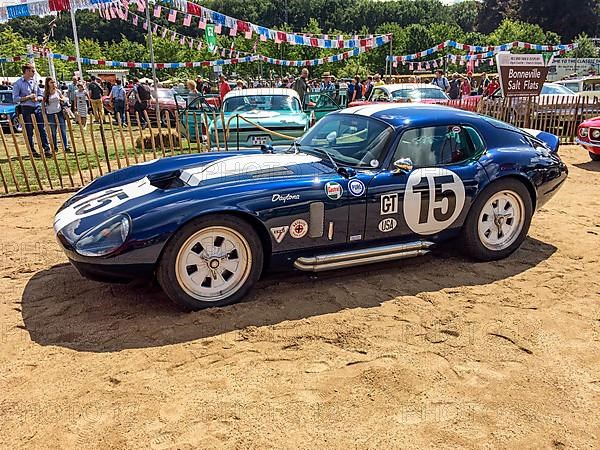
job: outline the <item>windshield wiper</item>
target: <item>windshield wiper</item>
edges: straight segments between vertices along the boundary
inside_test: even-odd
[[[344,167],[340,167],[336,162],[328,151],[322,148],[318,147],[312,146],[312,148],[317,154],[324,153],[328,158],[336,172],[346,178],[350,178],[356,174],[355,170]],[[293,147],[296,154],[300,151],[299,148],[302,145],[294,141],[290,148]]]

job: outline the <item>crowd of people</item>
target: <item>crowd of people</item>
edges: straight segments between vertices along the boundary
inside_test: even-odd
[[[127,97],[129,90],[133,91],[135,112],[139,113],[141,128],[148,127],[145,113],[152,98],[152,91],[150,85],[134,78],[126,85],[119,79],[113,84],[93,76],[85,80],[77,76],[73,77],[71,83],[58,84],[57,80],[49,77],[35,83],[35,68],[31,63],[22,66],[23,76],[12,84],[6,81],[0,83],[0,90],[12,89],[13,100],[24,120],[27,141],[34,157],[39,157],[34,138],[36,125],[43,152],[47,158],[51,156],[53,149],[58,149],[60,142],[65,151],[70,152],[65,116],[77,121],[85,128],[91,119],[103,123],[105,119],[105,97],[112,106],[117,123],[126,123]],[[368,99],[373,89],[386,83],[380,73],[364,77],[357,75],[352,79],[346,78],[338,79],[329,72],[324,72],[320,78],[309,78],[309,69],[303,68],[299,76],[280,76],[270,80],[255,79],[249,82],[241,79],[230,82],[222,73],[216,85],[200,76],[186,81],[185,88],[189,95],[205,95],[215,92],[223,99],[228,91],[264,87],[287,88],[295,90],[303,102],[308,92],[331,92],[343,104]],[[447,77],[443,70],[438,70],[431,81],[418,76],[410,76],[408,83],[431,83],[446,92],[451,99],[459,99],[472,95],[492,95],[499,87],[498,76],[484,74],[477,80],[469,70],[464,76],[455,73]],[[397,78],[387,78],[387,83],[396,84]],[[50,146],[47,130],[52,138]],[[60,140],[56,139],[60,131]]]
[[[13,101],[17,106],[17,114],[22,114],[28,146],[34,157],[41,157],[40,152],[36,149],[34,136],[39,136],[39,142],[46,157],[51,157],[54,150],[58,149],[60,143],[65,152],[71,152],[67,133],[66,116],[78,122],[85,128],[88,123],[88,117],[100,123],[105,123],[104,99],[108,94],[108,100],[112,105],[117,123],[126,123],[126,103],[127,91],[121,80],[117,79],[114,85],[93,76],[85,80],[74,75],[70,84],[59,84],[54,78],[48,77],[35,82],[36,70],[32,64],[24,64],[22,68],[22,76],[13,83],[5,81],[0,84],[0,90],[12,90]],[[144,114],[152,97],[150,86],[134,78],[127,87],[133,89],[135,98],[134,109],[140,113],[140,124],[143,129],[148,125]],[[56,139],[60,130],[60,140]],[[47,138],[50,132],[51,141]]]

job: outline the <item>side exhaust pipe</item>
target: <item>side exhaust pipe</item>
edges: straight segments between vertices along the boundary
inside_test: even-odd
[[[414,241],[416,242],[388,245],[379,247],[335,253],[321,255],[317,255],[313,257],[300,257],[294,263],[294,267],[299,270],[305,271],[316,272],[338,269],[361,265],[377,263],[393,260],[422,256],[430,252],[430,248],[435,244],[429,241]]]

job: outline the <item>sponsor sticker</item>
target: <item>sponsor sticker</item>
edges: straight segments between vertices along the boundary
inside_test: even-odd
[[[455,126],[452,128],[452,132],[456,133],[460,133],[461,132],[461,128],[459,126]]]
[[[271,232],[273,236],[277,243],[281,243],[287,233],[289,229],[289,226],[282,226],[278,227],[274,227],[270,229]]]
[[[392,231],[397,227],[397,220],[393,218],[383,218],[379,223],[378,228],[380,232],[385,233]]]
[[[374,168],[377,168],[379,165],[379,161],[375,159],[374,159],[370,161],[370,166]]]
[[[328,198],[332,200],[337,200],[341,198],[343,194],[343,188],[339,183],[335,182],[332,181],[325,184],[325,191]]]
[[[301,219],[297,219],[293,221],[289,228],[290,235],[292,238],[299,239],[304,237],[308,232],[308,224],[305,220]]]
[[[392,194],[388,194],[382,195],[381,199],[381,203],[380,214],[385,215],[394,214],[398,212],[398,193],[394,193]]]
[[[362,196],[365,192],[365,186],[363,182],[359,180],[354,179],[349,181],[348,186],[349,191],[352,195],[357,197]]]
[[[284,204],[288,201],[295,200],[300,200],[300,195],[298,194],[273,194],[272,197],[272,202],[283,202]]]

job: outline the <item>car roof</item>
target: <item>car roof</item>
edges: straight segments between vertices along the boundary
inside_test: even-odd
[[[451,123],[480,122],[481,118],[478,114],[450,107],[440,105],[411,102],[412,103],[390,103],[362,105],[344,109],[337,112],[339,114],[353,114],[368,117],[372,117],[383,121],[396,128],[404,128],[416,126],[433,126],[437,124]]]
[[[436,89],[442,91],[442,89],[432,84],[424,83],[400,83],[396,84],[392,84],[379,86],[375,86],[378,88],[385,88],[390,92],[402,89],[425,89],[423,88],[430,89]]]
[[[247,88],[249,89],[234,90],[230,91],[225,95],[224,100],[232,97],[249,96],[268,96],[275,95],[292,96],[299,99],[298,93],[292,89],[284,88]]]

